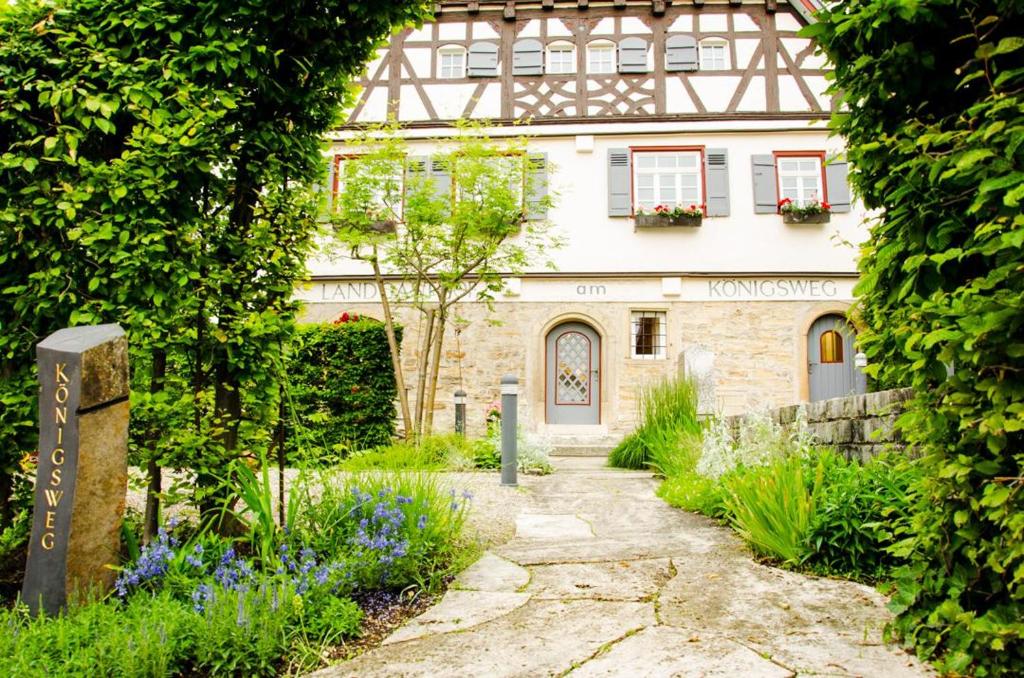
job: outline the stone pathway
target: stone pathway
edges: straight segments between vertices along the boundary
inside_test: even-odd
[[[911,656],[881,643],[881,628],[887,618],[883,597],[871,588],[849,582],[810,577],[758,565],[733,532],[702,517],[670,508],[653,494],[658,482],[648,473],[614,471],[602,467],[603,458],[559,459],[556,474],[542,478],[522,478],[528,501],[516,520],[516,537],[485,555],[458,578],[441,602],[394,633],[384,645],[353,660],[318,672],[317,676],[712,676],[777,677],[814,675],[899,677],[933,675]]]

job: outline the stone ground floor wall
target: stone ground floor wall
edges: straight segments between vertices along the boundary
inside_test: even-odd
[[[850,459],[865,461],[886,449],[904,449],[904,442],[895,428],[896,419],[904,412],[906,402],[913,395],[909,388],[891,390],[824,400],[804,405],[792,405],[770,410],[769,414],[773,421],[784,427],[793,427],[797,421],[799,407],[804,408],[808,433],[820,444],[832,447]],[[735,431],[742,425],[743,415],[729,417],[729,423]]]
[[[688,370],[701,384],[701,410],[728,415],[800,402],[807,398],[807,330],[816,318],[831,312],[843,312],[849,303],[842,300],[761,301],[665,300],[656,302],[604,301],[498,301],[490,311],[483,303],[462,303],[457,310],[459,321],[448,326],[435,415],[435,431],[453,430],[454,420],[453,392],[460,387],[467,392],[467,432],[483,434],[488,405],[499,398],[499,382],[502,374],[515,374],[520,380],[520,421],[529,431],[556,433],[546,422],[545,401],[546,335],[561,323],[575,321],[589,324],[600,336],[600,430],[610,436],[625,434],[635,426],[638,388],[645,383]],[[663,311],[666,315],[667,346],[664,359],[631,359],[631,311]],[[307,301],[301,319],[305,322],[331,322],[345,312],[381,318],[381,306],[351,298],[346,301]],[[403,358],[409,390],[414,390],[422,317],[415,309],[399,308],[397,315],[404,327]]]

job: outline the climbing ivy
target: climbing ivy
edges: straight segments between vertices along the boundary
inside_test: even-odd
[[[917,394],[899,424],[921,455],[926,477],[913,488],[917,511],[903,529],[897,552],[909,560],[901,571],[892,607],[898,615],[890,631],[952,674],[1012,675],[1024,664],[1024,332],[1024,54],[1024,4],[1011,0],[850,0],[836,5],[805,33],[818,39],[835,66],[833,91],[844,101],[832,124],[848,140],[853,182],[868,208],[877,210],[861,260],[862,279],[857,290],[866,331],[858,339],[871,360],[870,374],[886,383],[912,386]]]

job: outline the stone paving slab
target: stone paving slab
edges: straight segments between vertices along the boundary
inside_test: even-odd
[[[364,678],[383,676],[436,676],[445,677],[490,676],[528,677],[560,674],[575,664],[581,664],[605,646],[635,631],[655,623],[653,604],[643,603],[581,600],[577,601],[532,601],[505,616],[470,630],[386,645],[353,660],[318,672],[315,676],[350,676]]]
[[[652,598],[670,577],[671,563],[667,558],[647,560],[626,560],[583,564],[579,563],[537,566],[532,569],[532,578],[525,592],[533,595],[534,599],[557,599],[588,598],[608,600],[642,600]]]
[[[587,539],[595,536],[591,525],[577,516],[562,514],[557,515],[524,513],[516,518],[516,538],[526,540],[536,540],[561,542],[567,539]]]
[[[698,677],[713,676],[728,677],[789,678],[793,672],[763,657],[757,652],[730,640],[718,637],[701,637],[698,633],[662,626],[647,628],[623,640],[571,673],[572,678],[603,678],[628,675],[634,678],[661,678],[669,676]]]
[[[479,559],[456,578],[453,584],[453,588],[479,591],[501,591],[514,592],[526,586],[530,580],[530,572],[525,568],[511,561],[488,552]]]
[[[461,575],[440,603],[395,632],[385,645],[355,659],[316,673],[320,676],[737,676],[745,678],[824,675],[906,678],[935,675],[912,656],[881,641],[881,629],[889,618],[884,597],[869,587],[850,582],[809,576],[760,565],[734,532],[703,517],[672,509],[655,496],[657,482],[650,474],[603,469],[593,458],[556,459],[558,471],[549,477],[531,479],[530,492],[516,518],[516,537],[493,549]]]
[[[449,590],[440,602],[399,629],[384,641],[385,645],[402,642],[431,635],[455,632],[473,628],[509,613],[527,603],[531,597],[528,593]]]

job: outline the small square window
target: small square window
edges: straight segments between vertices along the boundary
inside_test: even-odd
[[[552,45],[548,48],[548,57],[547,72],[551,74],[568,74],[575,73],[576,69],[576,55],[574,46],[567,43]]]
[[[664,359],[666,354],[666,313],[661,311],[632,311],[631,316],[631,357],[635,359]]]
[[[438,52],[438,77],[442,79],[457,79],[465,77],[465,51],[461,48],[444,48]]]
[[[608,43],[591,44],[587,49],[588,61],[588,73],[595,74],[607,74],[616,72],[616,56],[615,45]]]
[[[727,70],[729,66],[727,42],[719,40],[703,41],[700,45],[700,70]]]

